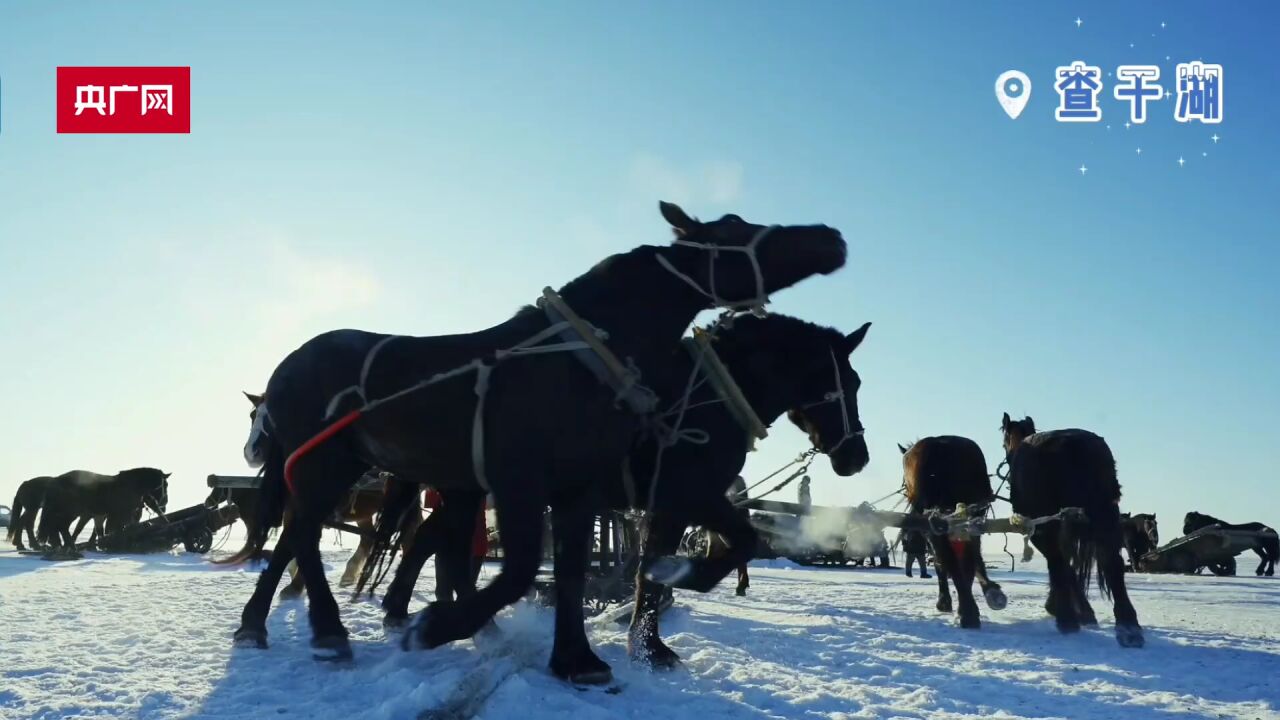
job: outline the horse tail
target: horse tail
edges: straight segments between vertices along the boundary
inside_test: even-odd
[[[6,536],[9,543],[14,544],[19,531],[22,525],[23,513],[23,488],[20,484],[18,491],[15,494],[11,510],[10,524]]]
[[[417,483],[401,480],[394,476],[388,476],[384,484],[383,502],[374,531],[374,540],[355,588],[354,597],[367,590],[371,596],[389,569],[396,547],[404,545],[405,535],[414,532],[421,521],[421,488]]]
[[[1264,526],[1263,531],[1273,533],[1272,535],[1262,538],[1261,545],[1269,557],[1267,559],[1273,566],[1280,562],[1280,534],[1273,534],[1277,531],[1268,526]]]
[[[256,513],[253,519],[244,518],[248,532],[245,545],[229,558],[210,561],[216,564],[240,564],[261,554],[272,529],[282,524],[288,494],[286,486],[284,469],[286,458],[283,448],[273,435],[265,438],[264,471],[257,498]]]

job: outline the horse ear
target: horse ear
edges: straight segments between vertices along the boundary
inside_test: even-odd
[[[904,447],[902,444],[898,443],[897,446],[900,451],[900,453],[904,455],[908,452],[908,448]]]
[[[660,201],[659,205],[661,214],[666,221],[671,225],[677,236],[682,236],[691,232],[698,226],[698,222],[692,218],[681,208],[676,204],[663,201]]]
[[[846,354],[851,354],[863,341],[872,323],[867,322],[846,337],[844,342]]]
[[[172,473],[163,473],[163,478],[167,480],[170,476],[171,478]]]
[[[255,408],[261,405],[264,401],[264,396],[252,394],[245,391],[242,391],[245,397],[252,403]]]
[[[1024,418],[1023,422],[1029,425],[1030,428],[1034,428],[1035,426],[1034,420],[1029,415]]]
[[[1012,422],[1010,417],[1008,413],[1004,411],[1002,419],[1002,429],[1008,429]]]

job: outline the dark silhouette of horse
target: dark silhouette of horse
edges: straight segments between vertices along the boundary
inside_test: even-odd
[[[25,480],[19,487],[15,495],[11,509],[12,513],[7,535],[7,540],[19,550],[26,549],[22,542],[22,532],[26,532],[28,541],[34,549],[37,545],[35,531],[37,514],[43,504],[46,487],[52,478],[45,476]]]
[[[158,515],[163,515],[167,505],[167,484],[168,474],[154,468],[143,467],[126,470],[111,476],[80,470],[72,471],[53,478],[47,483],[38,534],[41,539],[47,538],[54,545],[69,548],[74,547],[76,537],[91,519],[95,524],[92,538],[101,537],[105,524],[114,525],[127,523],[140,517],[141,507],[145,506]],[[79,521],[73,532],[68,528],[77,517]]]
[[[1241,524],[1230,524],[1208,515],[1193,511],[1185,514],[1183,530],[1184,535],[1206,527],[1219,526],[1223,529],[1257,532],[1268,532],[1273,534],[1258,537],[1252,549],[1262,559],[1254,574],[1260,576],[1274,576],[1276,562],[1280,560],[1280,539],[1272,528],[1262,523],[1256,522]]]
[[[1104,438],[1082,429],[1066,429],[1037,433],[1031,417],[1015,422],[1005,412],[1001,424],[1009,469],[1010,498],[1014,511],[1028,518],[1047,517],[1071,506],[1082,509],[1087,519],[1082,525],[1065,521],[1047,523],[1035,528],[1031,539],[1048,564],[1050,591],[1046,606],[1062,633],[1077,632],[1082,624],[1094,626],[1098,622],[1086,596],[1095,560],[1098,567],[1098,585],[1104,597],[1113,597],[1117,642],[1123,647],[1142,647],[1145,641],[1124,582],[1123,539],[1119,508],[1121,493],[1114,458]]]
[[[978,445],[970,439],[957,436],[936,436],[920,439],[909,448],[898,445],[903,457],[905,493],[910,513],[920,514],[935,510],[950,515],[960,504],[979,506],[982,513],[994,499],[984,455]],[[959,601],[958,615],[961,627],[975,629],[980,627],[979,611],[972,593],[972,585],[976,577],[989,607],[998,610],[1006,607],[1007,599],[1000,586],[989,578],[982,555],[980,535],[964,540],[951,540],[946,535],[929,534],[928,538],[934,550],[939,596],[936,606],[939,612],[952,612],[952,600],[947,583],[949,577],[953,581]]]
[[[1158,523],[1155,514],[1139,514],[1121,513],[1121,519],[1124,544],[1128,557],[1130,570],[1138,570],[1137,564],[1140,558],[1159,547]]]
[[[630,655],[658,667],[671,667],[680,659],[659,637],[658,610],[665,587],[655,580],[665,580],[672,586],[705,592],[754,557],[759,537],[746,516],[726,494],[739,476],[754,439],[710,382],[700,384],[690,398],[684,426],[704,432],[705,444],[683,443],[664,448],[645,541],[629,638]],[[870,322],[850,334],[773,313],[765,318],[743,316],[719,331],[711,345],[760,422],[768,425],[784,414],[810,437],[813,448],[828,455],[833,472],[846,477],[863,470],[869,459],[856,399],[861,380],[848,359],[865,338]],[[652,487],[660,440],[646,435],[633,448],[628,468],[637,496],[647,498]],[[709,528],[725,541],[727,551],[704,558],[672,558],[685,529],[693,524]],[[694,372],[694,355],[682,350],[672,361],[671,371],[686,379]],[[607,484],[609,505],[618,509],[630,504],[622,481]],[[646,573],[660,557],[668,567],[664,577],[647,578]],[[579,622],[575,634],[581,644],[587,642]],[[745,591],[746,574],[740,576],[739,588]],[[580,595],[576,601],[579,615],[583,604]]]
[[[271,568],[295,557],[306,581],[314,646],[332,660],[352,657],[346,631],[324,575],[318,547],[319,525],[367,468],[378,466],[405,478],[428,479],[445,500],[439,518],[460,516],[463,529],[457,578],[468,574],[467,538],[487,488],[492,493],[505,554],[501,573],[464,602],[434,603],[419,616],[412,633],[414,641],[428,648],[471,636],[500,609],[523,596],[534,580],[541,558],[542,517],[548,504],[554,508],[558,568],[581,568],[585,563],[594,513],[592,488],[600,478],[616,474],[636,435],[649,421],[656,398],[670,404],[684,392],[684,378],[670,378],[664,369],[696,313],[709,308],[757,306],[771,293],[844,266],[847,248],[839,232],[825,226],[761,226],[731,214],[713,222],[698,222],[674,205],[663,203],[660,210],[678,236],[670,246],[644,246],[607,259],[560,290],[560,297],[625,366],[630,377],[623,380],[579,352],[536,353],[527,347],[568,336],[580,350],[583,337],[556,324],[563,313],[551,304],[522,310],[513,318],[480,332],[440,337],[398,337],[352,330],[333,331],[313,338],[280,362],[267,385],[266,417],[245,450],[265,464],[261,529],[278,524],[287,500],[293,516],[244,611],[236,642],[265,647]],[[564,678],[591,673],[594,657],[587,648],[555,646],[552,667]],[[438,524],[427,522],[418,530],[411,555]],[[363,399],[384,401],[377,408],[357,415]],[[410,557],[396,570],[416,577]],[[418,391],[395,395],[429,379],[434,383]],[[251,545],[261,547],[267,537],[262,529]],[[289,488],[284,466],[291,456]],[[325,442],[311,442],[328,429]],[[637,376],[649,392],[636,389]],[[333,425],[336,417],[352,424]]]

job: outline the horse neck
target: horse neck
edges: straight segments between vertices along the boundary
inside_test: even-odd
[[[769,353],[773,349],[767,344],[752,345],[751,343],[732,342],[716,346],[717,353],[738,386],[747,402],[765,425],[770,425],[789,409],[801,403],[804,399],[788,397],[777,389],[786,386],[776,382],[776,378],[769,377],[755,369],[755,364],[748,362],[748,356],[753,352]],[[725,331],[727,337],[732,337],[733,330],[729,329]]]
[[[680,390],[683,379],[669,371],[673,351],[677,349],[682,336],[699,312],[709,307],[709,301],[660,266],[653,256],[662,252],[662,248],[643,247],[610,260],[610,266],[582,277],[563,288],[561,294],[568,306],[594,326],[609,333],[605,345],[624,362],[629,358],[640,370],[644,382],[665,398]]]

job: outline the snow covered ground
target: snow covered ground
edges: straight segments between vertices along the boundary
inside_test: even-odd
[[[613,664],[622,692],[578,691],[552,678],[544,669],[551,642],[551,612],[524,602],[500,616],[503,638],[421,652],[405,653],[385,637],[376,603],[347,603],[343,611],[357,654],[355,665],[331,668],[312,661],[303,600],[278,604],[269,622],[271,650],[231,649],[230,636],[256,576],[253,570],[216,568],[191,555],[90,556],[80,562],[50,563],[0,550],[0,718],[410,718],[488,684],[498,688],[478,709],[478,718],[533,720],[552,717],[597,718],[1024,718],[1280,718],[1280,580],[1134,575],[1129,584],[1149,640],[1144,650],[1121,650],[1110,633],[1111,610],[1096,602],[1103,629],[1060,637],[1042,611],[1046,577],[1034,563],[1018,573],[996,573],[1010,597],[1008,610],[985,613],[982,631],[962,631],[933,610],[936,584],[889,571],[764,567],[754,570],[749,597],[735,598],[729,586],[703,596],[683,592],[663,620],[667,640],[687,661],[678,671],[656,674],[627,663],[622,626],[594,626],[590,635],[600,655]],[[325,551],[335,582],[350,547]],[[428,567],[418,591],[430,591],[432,573]]]

